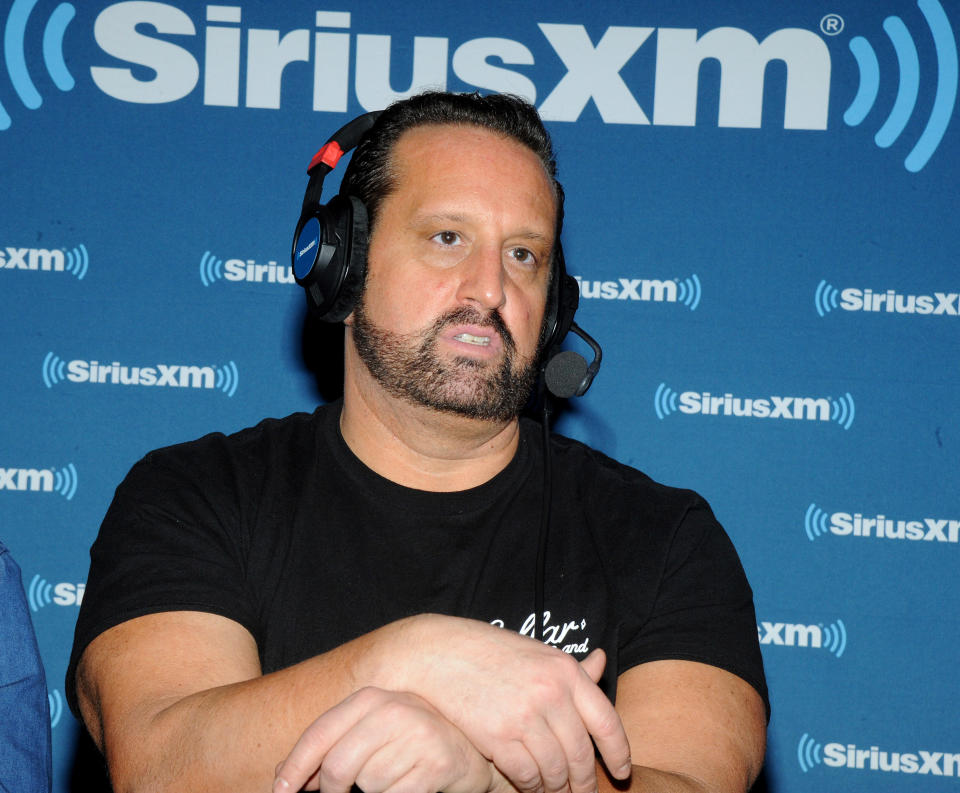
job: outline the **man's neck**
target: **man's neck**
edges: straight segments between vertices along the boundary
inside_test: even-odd
[[[372,470],[398,484],[427,491],[448,492],[463,490],[483,484],[505,468],[515,454],[519,440],[519,421],[515,418],[506,422],[477,420],[413,404],[384,391],[359,361],[356,366],[347,365],[340,425],[343,438],[354,454]]]

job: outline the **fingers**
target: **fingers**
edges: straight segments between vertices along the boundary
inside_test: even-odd
[[[463,734],[420,697],[404,692],[392,692],[370,687],[355,693],[317,719],[305,730],[289,755],[277,768],[274,793],[293,793],[305,785],[310,790],[320,789],[327,793],[348,793],[354,783],[367,793],[432,793],[443,790],[449,793],[488,793],[493,779],[492,767],[469,742]]]
[[[556,779],[551,788],[545,775],[544,780],[548,793],[555,793],[568,786],[571,793],[594,793],[597,789],[596,770],[594,748],[587,730],[575,711],[570,718],[558,718],[549,720],[550,726],[561,748],[562,753],[560,757],[562,764],[563,780]]]
[[[585,671],[594,683],[599,683],[603,673],[606,663],[605,653],[602,649],[598,648],[590,653],[580,664],[581,668]]]
[[[598,674],[597,668],[604,659],[602,651],[596,650],[581,663],[584,673],[579,684],[574,688],[574,702],[584,726],[591,736],[606,767],[614,778],[625,779],[630,776],[631,762],[629,742],[619,716],[613,705],[596,684],[602,673],[602,666]]]
[[[364,714],[363,701],[359,698],[371,696],[361,691],[352,695],[317,718],[301,735],[288,756],[277,768],[273,789],[273,793],[286,793],[299,790],[309,782],[315,782],[315,775],[329,751],[336,743],[356,722]]]
[[[543,787],[540,766],[525,745],[519,741],[511,741],[496,751],[492,758],[495,765],[500,771],[520,793],[543,793]]]

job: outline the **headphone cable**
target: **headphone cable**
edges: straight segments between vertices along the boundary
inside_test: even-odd
[[[544,392],[542,419],[542,427],[543,499],[541,510],[541,518],[539,530],[535,577],[535,605],[534,638],[542,641],[544,632],[543,622],[544,610],[545,568],[546,552],[551,512],[552,479],[549,418],[550,414],[550,395]]]

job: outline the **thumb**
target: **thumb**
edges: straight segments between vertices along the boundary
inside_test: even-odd
[[[590,653],[584,660],[580,662],[581,667],[593,681],[595,683],[599,682],[605,668],[606,662],[606,657],[603,649],[597,648]]]

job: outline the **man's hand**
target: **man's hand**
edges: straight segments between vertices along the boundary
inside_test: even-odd
[[[592,737],[609,772],[616,778],[627,778],[631,772],[630,746],[616,710],[596,684],[606,663],[602,651],[595,651],[581,664],[563,652],[526,637],[479,621],[436,615],[423,615],[404,621],[389,667],[378,669],[374,676],[383,688],[414,692],[429,702],[462,731],[473,745],[496,766],[521,793],[560,793],[569,787],[570,793],[592,793],[598,788]]]
[[[354,783],[366,793],[488,793],[498,787],[508,788],[499,773],[470,743],[464,735],[425,700],[413,694],[367,687],[353,694],[315,720],[304,732],[288,756],[277,768],[273,793],[291,793],[302,789],[321,790],[325,793],[348,793]]]

